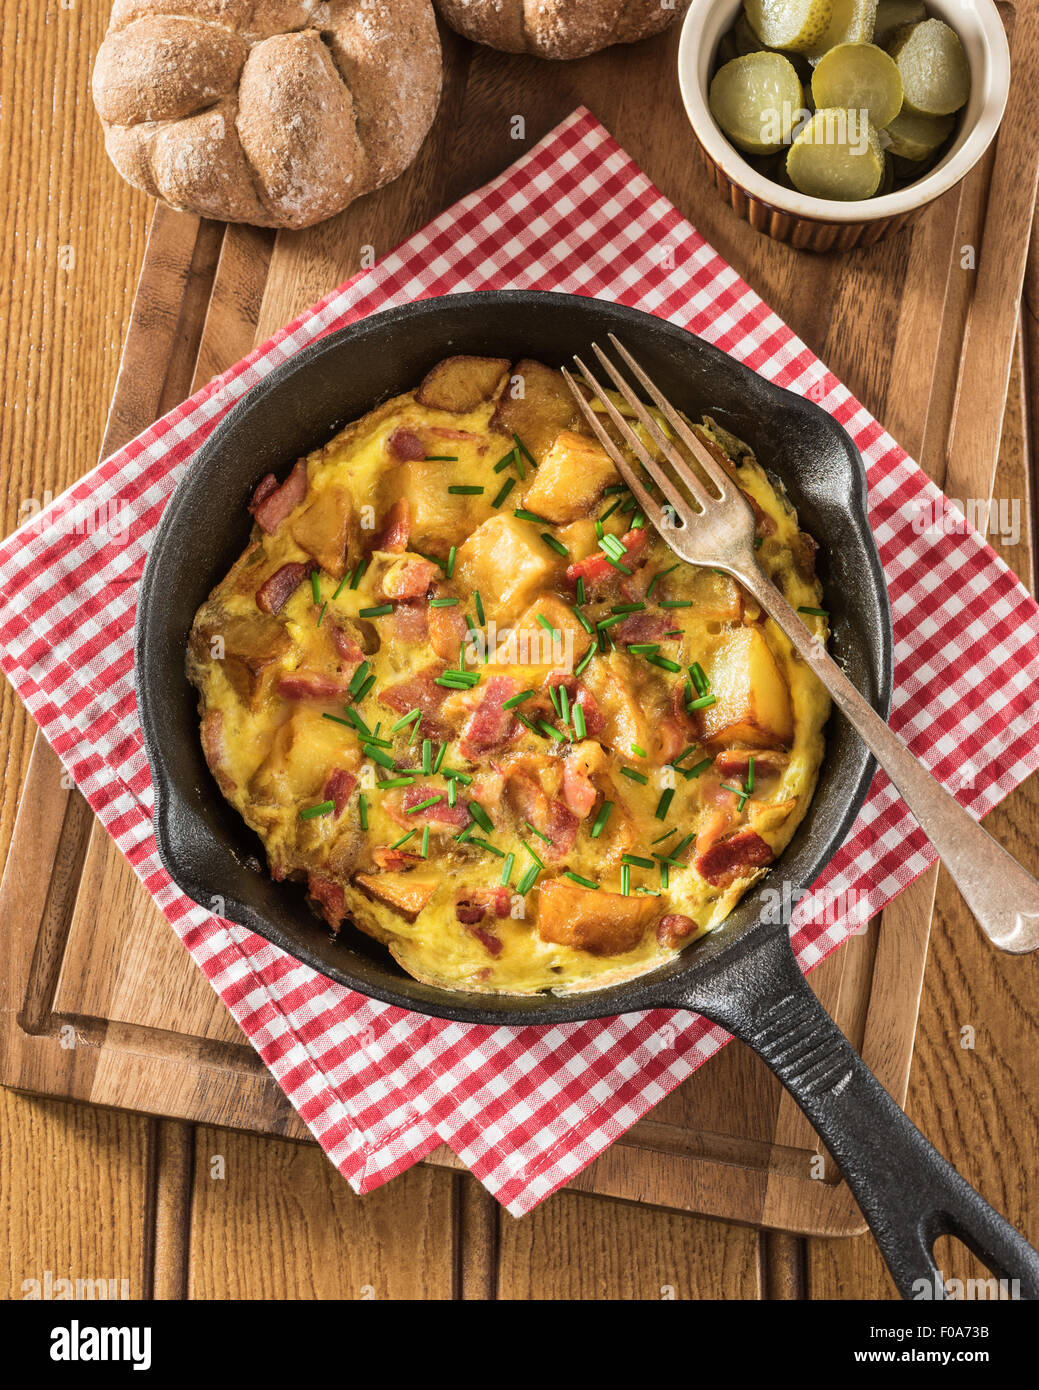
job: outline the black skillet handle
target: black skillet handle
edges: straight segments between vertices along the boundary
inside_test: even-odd
[[[902,1112],[824,1011],[797,966],[785,928],[780,925],[747,957],[726,963],[724,957],[666,1002],[696,1010],[731,1031],[762,1057],[794,1097],[830,1151],[863,1212],[903,1298],[942,1297],[942,1278],[931,1251],[936,1238],[949,1233],[967,1245],[997,1278],[1020,1283],[1007,1286],[1011,1296],[1039,1300],[1039,1253],[954,1170]]]

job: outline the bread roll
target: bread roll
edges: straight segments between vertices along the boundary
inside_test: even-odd
[[[93,92],[111,160],[130,183],[173,207],[206,217],[275,227],[304,228],[343,209],[355,198],[396,178],[413,160],[435,116],[441,85],[441,56],[434,14],[429,0],[117,0],[94,69]]]
[[[471,39],[508,52],[526,52],[553,59],[581,58],[613,44],[633,42],[663,30],[686,7],[687,0],[554,0],[434,0],[441,15],[458,32]]]

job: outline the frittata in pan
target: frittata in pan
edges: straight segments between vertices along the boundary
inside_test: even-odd
[[[406,972],[456,990],[524,993],[595,988],[649,970],[719,924],[789,840],[813,796],[829,699],[772,620],[725,574],[681,563],[646,523],[607,455],[587,430],[560,373],[536,362],[466,357],[438,363],[415,390],[382,404],[278,479],[264,477],[249,503],[254,525],[249,547],[195,616],[186,668],[200,695],[202,747],[218,787],[263,842],[273,878],[304,880],[313,906],[335,932],[350,922],[385,944]],[[810,537],[747,448],[706,418],[698,432],[752,502],[761,565],[824,641],[827,629]]]

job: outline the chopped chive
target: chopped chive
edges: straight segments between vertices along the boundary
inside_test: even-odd
[[[439,773],[446,754],[448,744],[446,740],[439,748],[432,767],[432,772],[435,774]]]
[[[355,569],[351,578],[349,586],[351,590],[356,590],[367,569],[368,563],[367,559],[362,559]]]
[[[686,707],[689,711],[693,711],[712,706],[718,701],[716,695],[705,695],[687,703]]]
[[[674,673],[678,673],[682,669],[680,665],[669,658],[663,656],[658,653],[646,654],[645,660],[651,664]]]
[[[397,732],[405,727],[421,718],[421,708],[415,707],[404,716],[391,726],[391,732]]]
[[[480,672],[472,672],[456,669],[448,669],[439,677],[435,678],[435,683],[448,688],[461,689],[472,689],[481,680]]]
[[[514,717],[526,728],[533,734],[538,735],[538,731],[534,724],[524,715],[517,711]]]
[[[558,686],[559,693],[560,713],[561,719],[564,724],[570,723],[570,705],[568,692],[564,686]]]
[[[538,613],[536,620],[539,625],[556,637],[561,635],[558,630],[544,614]]]
[[[350,699],[355,699],[359,690],[363,685],[370,671],[370,664],[367,660],[363,660],[354,673],[347,687],[347,694]]]
[[[334,801],[325,801],[318,804],[300,811],[298,816],[302,820],[308,820],[317,817],[326,815],[335,810],[335,805]]]
[[[328,602],[327,600],[322,602],[318,617],[316,626],[320,628],[321,624]]]
[[[587,652],[575,669],[575,675],[580,675],[589,664],[596,651],[596,647],[593,643],[589,648]]]
[[[430,827],[427,823],[423,830],[420,855],[425,860],[428,856],[430,833]]]
[[[374,685],[376,680],[375,674],[371,672],[358,691],[355,698],[358,703],[364,699]]]
[[[408,808],[404,813],[410,815],[415,814],[436,804],[444,799],[444,793],[439,793],[416,804]]]
[[[430,739],[424,738],[422,742],[422,770],[425,775],[432,775],[432,743]]]
[[[748,769],[745,781],[745,788],[748,793],[754,791],[755,769],[755,759],[754,755],[750,755],[748,761]]]
[[[648,756],[645,750],[636,744],[631,744],[631,751],[638,756],[644,758]]]
[[[393,605],[389,603],[359,610],[359,616],[362,618],[374,618],[388,615],[393,613]]]
[[[530,866],[523,875],[517,885],[516,890],[519,896],[524,896],[534,885],[540,873],[539,867],[535,864]]]
[[[516,450],[514,447],[508,451],[494,466],[493,471],[496,473],[503,471],[513,460]]]
[[[430,600],[430,606],[436,608],[441,608],[459,605],[460,599],[456,597],[442,597]]]
[[[356,729],[360,733],[366,738],[372,738],[371,732],[368,728],[364,720],[356,710],[348,706],[344,708],[347,718]]]
[[[455,843],[467,843],[475,827],[475,823],[470,823],[457,835],[453,837]]]
[[[376,786],[379,791],[388,790],[399,787],[409,786],[414,784],[415,778],[410,775],[403,775],[398,777],[377,781]]]
[[[470,801],[468,804],[468,810],[474,821],[487,833],[493,832],[494,828],[493,822],[483,807],[476,801]]]
[[[470,495],[474,496],[483,494],[485,490],[484,486],[480,485],[450,485],[447,490],[450,495]]]
[[[515,856],[513,852],[509,852],[506,856],[499,882],[501,886],[508,886],[512,874],[515,861]]]
[[[559,687],[553,686],[549,686],[549,692],[550,698],[557,715],[561,715],[561,709],[559,697]]]
[[[366,742],[363,746],[364,753],[380,765],[389,769],[394,769],[395,765],[394,758],[380,748],[370,742]]]
[[[630,653],[638,655],[651,655],[659,650],[659,643],[642,643],[638,644],[629,644],[628,649]]]
[[[651,580],[647,588],[646,595],[648,599],[659,580],[671,573],[679,567],[677,563],[667,569],[656,573]]]
[[[448,579],[452,578],[456,560],[457,552],[457,546],[452,545],[449,552],[445,570],[445,574]]]
[[[600,542],[601,542],[604,536],[604,529],[600,520],[596,519],[594,524],[597,537]]]
[[[482,600],[479,591],[474,591],[473,597],[478,621],[481,625],[485,625],[486,621],[485,612]]]
[[[350,571],[347,570],[334,591],[332,597],[333,600],[337,599],[342,591],[348,584],[350,577]]]
[[[678,833],[678,828],[676,827],[670,830],[667,830],[661,835],[652,841],[651,844],[655,845],[660,843]]]
[[[617,560],[622,559],[627,553],[624,546],[621,543],[614,535],[609,534],[603,536],[599,541],[599,547],[607,556]]]
[[[537,468],[537,465],[531,453],[520,437],[513,431],[513,437],[517,447],[533,468]]]
[[[621,564],[619,560],[614,558],[607,554],[605,557],[607,561],[611,566],[627,576],[631,576],[633,571],[625,565]]]
[[[713,759],[709,757],[704,759],[691,768],[682,770],[687,778],[698,777],[712,764]]]
[[[458,456],[438,456],[435,455],[431,456],[425,456],[423,461],[458,461]]]
[[[538,721],[539,728],[548,736],[556,741],[561,743],[566,741],[566,736],[546,721]]]
[[[614,804],[610,801],[605,801],[593,825],[591,832],[591,838],[598,838],[606,824],[613,809]]]
[[[675,788],[668,788],[662,793],[655,812],[655,818],[661,821],[665,820],[672,801],[673,801],[675,793]]]
[[[452,808],[457,804],[457,783],[454,779],[448,780],[448,806]]]
[[[687,834],[679,844],[672,849],[671,858],[677,858],[692,841],[694,837],[692,834]]]
[[[822,617],[829,617],[829,612],[820,608],[805,606],[799,606],[797,610],[799,613]]]
[[[367,799],[363,792],[359,794],[358,803],[359,824],[362,831],[368,831],[368,816]]]
[[[583,576],[579,575],[577,579],[576,590],[576,595],[578,603],[582,605],[586,602],[585,585]]]
[[[474,836],[469,838],[468,843],[479,847],[488,851],[501,858],[505,858],[505,852],[493,845],[489,842]]]
[[[552,844],[551,838],[535,827],[529,820],[525,820],[524,825],[541,840],[548,844]]]
[[[515,478],[510,476],[505,481],[502,487],[492,502],[492,507],[496,509],[500,507],[507,497],[515,485]]]
[[[471,784],[473,780],[472,776],[454,768],[443,768],[443,776],[447,779],[459,782],[465,785]],[[434,773],[438,770],[435,764]]]
[[[322,717],[345,726],[352,729],[355,727],[351,720],[342,718],[338,716],[323,712]]]
[[[593,625],[590,621],[577,606],[572,606],[571,610],[582,626],[590,635],[594,635],[595,629]]]
[[[621,774],[626,776],[631,780],[644,784],[648,784],[648,777],[634,769],[623,766],[620,770]]]
[[[645,602],[638,602],[634,603],[613,605],[610,610],[612,614],[626,614],[645,610],[646,606]]]
[[[398,849],[412,839],[415,835],[419,833],[417,827],[404,834],[400,839],[390,846],[391,849]]]
[[[621,504],[621,498],[617,498],[610,506],[599,518],[599,522],[605,522]]]
[[[535,523],[544,526],[548,526],[552,524],[548,519],[537,514],[524,509],[515,509],[513,514],[518,519]]]
[[[502,705],[502,709],[511,709],[535,695],[535,690],[525,690],[507,700]]]
[[[624,615],[619,614],[600,620],[596,625],[599,630],[603,631],[616,624],[624,621]]]
[[[669,888],[669,865],[665,862],[659,863],[660,881],[660,886],[663,891]]]
[[[600,885],[569,870],[565,870],[563,875],[578,884],[590,890],[598,890]]]
[[[697,751],[695,745],[689,745],[678,757],[671,760],[671,765],[676,768],[691,754]]]
[[[627,485],[623,483],[606,487],[603,491],[603,496],[609,496],[623,493],[627,491]]]
[[[623,896],[630,896],[630,866],[623,864],[621,870],[621,892]]]
[[[583,708],[579,703],[575,703],[572,708],[573,724],[578,739],[585,739],[587,735],[587,730],[585,717]]]
[[[521,844],[540,869],[546,868],[544,862],[526,841],[521,840]]]
[[[691,600],[660,600],[659,606],[666,609],[676,609],[694,606]]]
[[[648,869],[652,869],[656,866],[654,860],[631,854],[626,854],[622,856],[622,864]]]
[[[546,544],[561,556],[568,557],[570,553],[567,547],[547,532],[543,532],[540,537]]]
[[[313,601],[315,605],[321,605],[320,571],[317,569],[312,569],[310,573]]]
[[[697,660],[689,666],[689,672],[698,695],[703,695],[708,693],[710,688],[710,683],[703,668]]]

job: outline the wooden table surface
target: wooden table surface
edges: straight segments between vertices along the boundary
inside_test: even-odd
[[[504,1215],[469,1175],[419,1167],[367,1198],[357,1199],[317,1148],[0,1092],[0,1299],[24,1297],[27,1280],[66,1277],[119,1279],[131,1297],[378,1298],[892,1298],[895,1291],[870,1240],[808,1241],[562,1192],[521,1222]],[[3,418],[0,442],[0,535],[13,529],[32,505],[60,492],[92,462],[102,434],[145,242],[151,204],[122,183],[108,164],[89,96],[90,68],[108,17],[102,0],[49,0],[0,10],[0,183]],[[911,1117],[1009,1219],[1033,1235],[1039,1226],[1039,1197],[1033,1177],[1039,1144],[1039,971],[1034,960],[1007,958],[986,947],[956,893],[942,877],[907,1107]],[[6,683],[0,683],[0,867],[4,862],[33,735],[32,723]],[[1038,323],[1026,302],[1002,445],[1015,459],[1029,458],[1027,351]],[[990,828],[1037,871],[1035,791],[1015,792],[990,818]],[[818,305],[792,326],[820,351]],[[939,1250],[939,1263],[950,1276],[976,1273],[963,1256]],[[1000,552],[1028,581],[1032,561],[1025,545]]]

